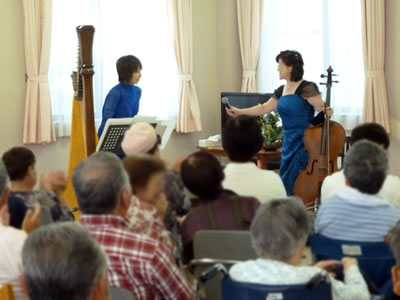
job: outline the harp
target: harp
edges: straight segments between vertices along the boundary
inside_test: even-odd
[[[90,25],[85,25],[76,27],[79,42],[78,67],[77,71],[72,73],[73,84],[75,95],[75,99],[83,101],[84,138],[85,138],[86,155],[88,156],[94,152],[96,148],[96,134],[94,118],[93,91],[93,78],[94,72],[92,60],[93,37],[95,29]]]

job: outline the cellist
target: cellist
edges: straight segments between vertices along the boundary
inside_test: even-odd
[[[277,110],[282,119],[283,129],[283,139],[280,171],[280,175],[285,186],[288,195],[292,194],[293,188],[300,171],[306,167],[308,160],[308,154],[305,149],[303,140],[304,136],[304,131],[314,117],[315,111],[319,112],[323,110],[325,105],[317,86],[314,82],[307,81],[303,79],[304,69],[304,63],[300,53],[292,50],[286,50],[280,52],[276,57],[276,61],[278,65],[279,78],[286,81],[286,84],[281,86],[275,90],[273,95],[268,101],[261,105],[255,106],[249,108],[239,109],[235,107],[226,108],[227,113],[231,116],[245,115],[261,116]],[[327,108],[328,115],[331,116],[333,112],[331,108]]]

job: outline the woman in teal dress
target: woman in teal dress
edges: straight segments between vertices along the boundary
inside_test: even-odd
[[[288,195],[292,194],[293,188],[300,171],[306,167],[308,160],[308,154],[305,149],[303,140],[304,136],[304,131],[314,116],[315,110],[320,111],[324,109],[324,104],[316,84],[303,79],[304,70],[303,67],[304,63],[301,55],[298,51],[287,50],[279,53],[276,58],[278,65],[279,76],[281,80],[286,80],[286,84],[281,86],[275,90],[273,96],[264,104],[243,109],[239,109],[235,107],[227,108],[227,113],[231,116],[236,116],[244,114],[248,115],[261,116],[276,110],[278,111],[282,119],[283,127],[283,140],[281,160],[280,175],[285,186]]]

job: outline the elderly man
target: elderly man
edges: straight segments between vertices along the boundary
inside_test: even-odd
[[[251,225],[251,233],[253,245],[259,257],[257,260],[252,260],[235,264],[229,271],[232,279],[237,281],[271,285],[286,285],[306,283],[323,269],[329,269],[336,264],[342,264],[345,276],[343,282],[330,278],[333,299],[369,299],[369,294],[366,283],[359,271],[356,260],[352,258],[343,258],[341,262],[337,261],[322,261],[313,266],[300,266],[304,248],[312,227],[312,219],[299,198],[289,197],[291,198],[274,199],[260,206]]]
[[[169,249],[160,242],[146,236],[133,233],[130,229],[129,220],[125,217],[131,201],[131,189],[128,176],[119,158],[112,153],[98,152],[79,164],[74,171],[72,181],[82,214],[80,222],[103,247],[110,260],[110,265],[108,269],[108,275],[111,286],[126,288],[133,292],[138,299],[189,299],[192,295],[191,290],[185,279],[175,265]]]
[[[384,128],[380,124],[374,123],[364,123],[354,128],[351,133],[351,145],[362,139],[366,139],[376,143],[386,150],[389,148],[390,144],[389,136]],[[380,195],[391,203],[395,208],[400,208],[400,189],[397,188],[400,186],[400,177],[388,174],[382,187],[379,192]],[[321,189],[321,201],[323,201],[335,194],[346,187],[345,181],[345,177],[342,170],[332,174],[324,179]]]
[[[10,226],[8,226],[10,217],[8,213],[8,209],[7,204],[3,206],[0,211],[0,286],[6,284],[11,284],[13,288],[14,296],[16,300],[23,300],[27,299],[22,290],[19,279],[20,273],[21,256],[22,248],[28,233],[29,233],[35,229],[40,225],[40,208],[39,204],[36,204],[34,213],[29,209],[22,223],[23,230],[16,229]],[[8,181],[8,176],[7,171],[2,161],[0,159],[0,198],[7,199],[8,195],[7,185]]]
[[[81,225],[73,222],[65,222],[44,226],[29,235],[25,242],[22,254],[23,274],[23,280],[31,300],[39,300],[43,299],[50,300],[102,300],[110,299],[107,278],[107,259],[105,254],[101,248]]]
[[[363,242],[363,241],[374,242],[383,241],[389,230],[400,218],[400,211],[394,208],[388,201],[378,194],[386,178],[388,167],[387,157],[385,151],[375,143],[365,140],[360,140],[351,147],[344,160],[344,174],[347,187],[339,191],[334,195],[325,200],[322,204],[317,214],[315,225],[315,232],[330,238],[343,240]]]

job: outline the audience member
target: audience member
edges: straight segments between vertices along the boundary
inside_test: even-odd
[[[315,232],[331,238],[343,240],[355,241],[376,242],[383,241],[389,230],[400,218],[400,210],[393,208],[391,204],[378,193],[382,186],[385,180],[388,168],[388,163],[386,153],[382,148],[375,143],[367,140],[361,140],[352,145],[347,153],[344,160],[344,172],[346,187],[324,201],[321,205],[318,211],[315,224]]]
[[[224,171],[225,177],[223,184],[224,188],[231,190],[240,195],[247,196],[252,196],[258,199],[262,203],[266,202],[273,198],[286,196],[286,191],[282,181],[278,174],[272,171],[259,169],[251,160],[254,156],[261,148],[263,143],[263,139],[260,126],[254,117],[243,115],[229,120],[223,130],[222,140],[224,149],[227,153],[231,162],[227,164]]]
[[[308,236],[312,228],[312,219],[299,198],[289,197],[291,198],[274,199],[260,206],[251,225],[251,233],[253,245],[259,257],[257,260],[252,260],[235,264],[230,270],[231,279],[238,281],[272,285],[286,285],[307,283],[313,277],[324,269],[330,272],[335,264],[342,264],[344,272],[344,282],[339,281],[331,276],[329,278],[332,288],[333,299],[369,299],[369,294],[367,286],[358,268],[357,260],[352,258],[344,258],[340,261],[322,261],[312,266],[301,266],[301,261]]]
[[[144,234],[162,242],[171,249],[173,248],[170,237],[163,223],[162,219],[165,214],[166,208],[168,204],[163,190],[162,181],[165,170],[165,164],[159,159],[149,155],[143,154],[135,156],[127,156],[123,161],[123,165],[129,176],[133,196],[132,201],[127,213],[127,217],[130,221],[131,227],[134,232]]]
[[[182,237],[184,249],[184,260],[187,262],[193,258],[193,239],[196,232],[200,230],[248,230],[256,210],[259,205],[259,201],[252,197],[247,197],[239,196],[234,192],[227,190],[222,187],[222,182],[224,178],[224,172],[218,160],[212,155],[208,153],[199,151],[192,154],[183,161],[181,168],[181,173],[183,181],[186,186],[197,198],[192,199],[192,209],[184,220],[182,226]]]
[[[71,212],[67,201],[63,193],[66,186],[66,181],[64,173],[60,172],[48,174],[42,177],[42,181],[41,185],[44,190],[36,191],[33,190],[37,180],[37,176],[35,168],[35,157],[33,153],[30,149],[23,147],[14,147],[3,154],[2,158],[7,169],[11,182],[11,191],[8,198],[8,204],[10,215],[10,225],[17,228],[21,228],[22,222],[27,211],[30,208],[36,203],[40,203],[41,206],[49,210],[53,221],[68,220],[73,220],[73,216]]]
[[[171,236],[180,252],[182,249],[180,224],[178,218],[187,214],[190,209],[190,201],[185,192],[183,183],[179,173],[175,169],[167,168],[164,175],[163,184],[164,192],[168,201],[168,206],[165,214],[164,221],[165,227],[171,232]],[[152,155],[160,159],[160,151],[159,146],[161,142],[161,138],[156,132],[153,126],[144,122],[139,122],[132,125],[125,135],[121,145],[121,146],[126,155],[133,155],[145,153]]]
[[[24,279],[27,291],[31,300],[106,300],[110,299],[107,278],[107,258],[103,250],[82,226],[73,222],[63,222],[48,225],[40,228],[28,236],[23,247],[22,260]]]
[[[353,128],[351,135],[351,145],[362,139],[366,139],[376,143],[383,147],[386,151],[389,148],[390,142],[389,136],[384,128],[380,124],[374,123],[365,123]],[[395,208],[400,208],[400,191],[398,188],[400,185],[400,177],[388,174],[379,193],[382,197],[389,201]],[[344,173],[343,170],[336,172],[329,176],[327,176],[323,182],[321,189],[321,201],[323,201],[346,187]]]
[[[75,169],[73,175],[73,184],[82,214],[80,222],[101,245],[108,256],[110,264],[108,270],[108,277],[111,286],[125,288],[131,290],[138,299],[189,299],[192,295],[191,289],[178,269],[168,248],[162,243],[144,235],[133,233],[126,215],[131,202],[131,189],[128,175],[118,157],[109,152],[99,152],[90,156],[87,160],[80,163]]]
[[[396,264],[392,269],[393,292],[393,296],[389,299],[400,299],[400,221],[393,226],[388,235],[389,237],[391,249],[393,253],[396,260]]]
[[[14,295],[15,300],[26,300],[28,299],[23,293],[19,278],[20,276],[21,255],[23,244],[28,234],[40,225],[40,206],[36,204],[34,213],[29,209],[22,224],[24,231],[8,226],[10,217],[8,213],[8,206],[4,205],[0,211],[0,286],[7,284],[12,284]],[[8,178],[7,171],[2,161],[0,159],[0,197],[7,197],[7,186]]]

